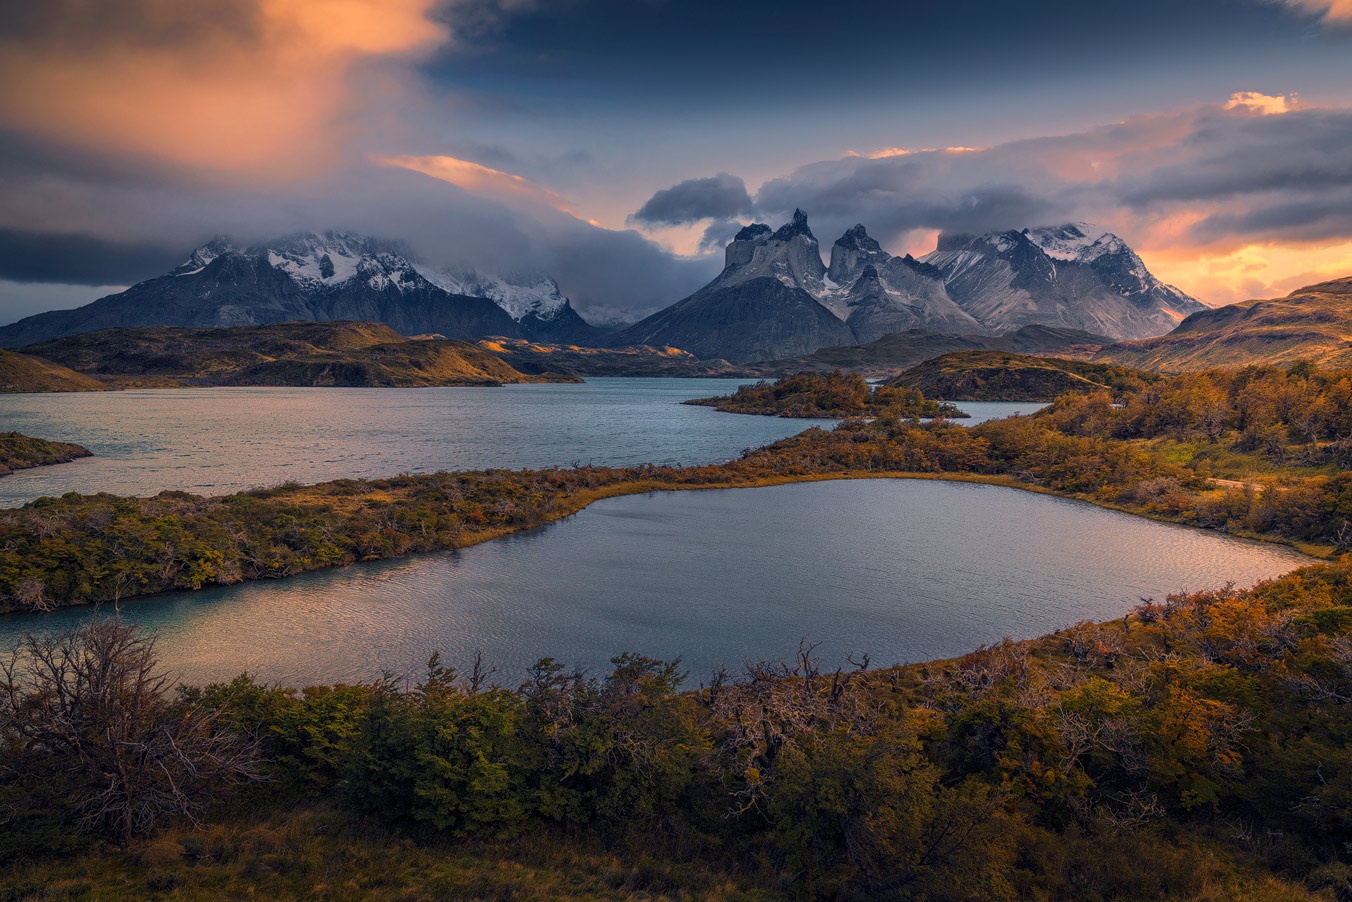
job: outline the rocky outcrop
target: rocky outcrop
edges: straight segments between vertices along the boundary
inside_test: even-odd
[[[984,333],[983,327],[949,300],[936,272],[909,257],[896,258],[883,251],[861,225],[850,230],[833,246],[830,270],[823,264],[819,246],[801,209],[777,231],[760,223],[743,228],[725,250],[725,267],[718,277],[693,295],[611,337],[607,344],[665,344],[684,348],[701,356],[722,357],[735,363],[808,353],[823,346],[858,343],[910,328],[924,328]]]

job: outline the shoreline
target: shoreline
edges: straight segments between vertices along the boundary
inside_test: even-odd
[[[49,610],[80,608],[97,609],[105,605],[148,600],[175,594],[253,582],[288,579],[302,574],[462,550],[492,541],[558,523],[581,512],[596,502],[612,498],[669,491],[734,490],[828,481],[889,479],[941,481],[995,486],[1055,497],[1183,528],[1225,535],[1244,540],[1286,546],[1310,559],[1306,566],[1330,563],[1332,548],[1293,541],[1277,536],[1215,529],[1183,522],[1179,519],[1070,493],[1065,493],[995,474],[931,473],[911,471],[879,471],[858,470],[831,473],[771,476],[693,484],[669,483],[658,480],[639,480],[598,487],[569,496],[541,522],[508,527],[499,527],[460,534],[454,546],[412,551],[355,561],[331,563],[285,574],[242,579],[230,582],[209,582],[195,588],[185,587],[125,595],[116,599],[53,605]],[[12,609],[0,612],[0,622],[11,615],[24,616],[47,611]],[[324,486],[320,483],[305,488]],[[509,471],[531,473],[540,471]]]

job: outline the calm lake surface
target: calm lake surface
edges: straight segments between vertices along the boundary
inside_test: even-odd
[[[517,469],[580,464],[626,466],[644,463],[698,465],[736,458],[745,448],[760,446],[832,420],[797,420],[728,414],[679,402],[728,393],[752,380],[599,378],[580,384],[509,385],[498,388],[232,388],[0,395],[0,430],[83,444],[96,456],[66,464],[17,472],[0,480],[0,507],[15,506],[44,495],[103,492],[144,496],[171,489],[211,495],[292,481],[310,483],[346,477],[384,477],[407,473],[493,468]],[[974,416],[965,425],[1017,412],[1033,412],[1041,404],[964,404]]]
[[[1029,638],[1078,621],[1119,617],[1145,598],[1234,583],[1245,587],[1312,561],[1289,549],[1168,525],[1077,502],[1000,487],[915,480],[850,480],[747,489],[666,492],[601,501],[570,518],[541,529],[456,552],[385,562],[124,604],[123,615],[159,630],[163,658],[187,682],[227,679],[245,669],[264,680],[300,684],[370,679],[383,670],[417,676],[432,651],[463,667],[478,649],[512,686],[526,666],[545,655],[596,670],[624,650],[662,658],[681,655],[696,682],[721,663],[791,658],[802,638],[820,641],[825,661],[866,651],[878,665],[956,655],[1006,637]],[[22,632],[62,629],[91,615],[89,609],[69,609],[46,615],[0,617],[0,649]]]

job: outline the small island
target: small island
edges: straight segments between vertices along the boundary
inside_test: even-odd
[[[0,476],[8,475],[17,470],[68,462],[79,458],[93,456],[89,450],[77,444],[58,442],[27,436],[17,432],[0,433]]]
[[[711,407],[724,412],[796,418],[963,418],[969,416],[950,404],[929,399],[916,389],[886,385],[873,387],[860,375],[836,373],[802,373],[741,387],[731,395],[689,400],[686,404]]]

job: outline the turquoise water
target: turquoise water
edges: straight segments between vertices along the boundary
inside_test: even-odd
[[[545,655],[596,670],[624,650],[683,659],[696,682],[720,664],[791,658],[802,638],[818,642],[825,661],[867,652],[878,665],[956,655],[1007,636],[1029,638],[1084,619],[1117,618],[1145,599],[1232,582],[1245,586],[1310,562],[1290,549],[1164,524],[1063,499],[1001,487],[913,480],[859,480],[746,489],[667,492],[605,500],[548,527],[455,552],[365,565],[123,604],[122,614],[158,630],[163,658],[187,682],[226,679],[246,669],[260,678],[298,684],[371,679],[383,671],[415,675],[433,650],[464,666],[478,650],[513,685],[527,665]],[[0,617],[0,648],[23,630],[56,631],[90,616],[90,609],[69,609],[47,615]]]

